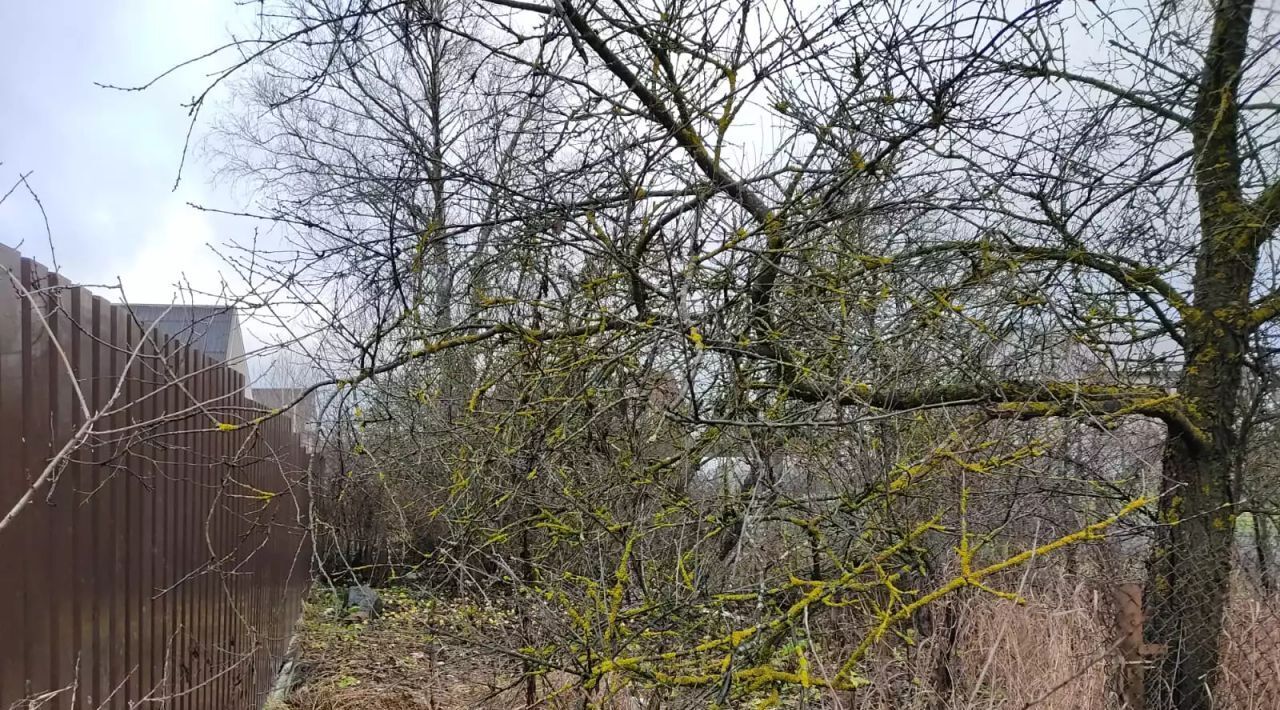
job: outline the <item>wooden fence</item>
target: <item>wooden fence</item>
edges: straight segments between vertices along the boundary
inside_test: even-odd
[[[310,540],[306,532],[307,498],[301,482],[309,461],[285,417],[271,417],[245,395],[243,376],[174,339],[146,333],[127,311],[69,283],[13,250],[0,246],[0,517],[0,708],[157,708],[227,710],[260,707],[279,666],[309,582]]]

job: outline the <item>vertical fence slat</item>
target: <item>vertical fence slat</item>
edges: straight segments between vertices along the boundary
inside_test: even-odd
[[[140,635],[137,645],[140,669],[140,690],[147,697],[156,697],[161,690],[163,648],[161,615],[162,607],[155,595],[158,588],[162,567],[157,539],[164,532],[159,526],[159,510],[164,501],[164,493],[155,472],[154,427],[150,425],[158,410],[154,393],[154,364],[155,350],[151,335],[139,329],[135,357],[138,367],[137,398],[133,400],[137,442],[131,470],[137,481],[135,489],[141,536],[137,559],[139,579],[139,596],[138,623]]]
[[[233,478],[235,525],[237,540],[236,563],[241,573],[237,577],[238,616],[236,632],[244,660],[243,682],[240,693],[242,707],[248,708],[252,706],[253,690],[256,684],[255,667],[256,652],[252,629],[254,618],[254,608],[252,602],[252,585],[248,583],[253,571],[252,562],[249,556],[255,542],[252,535],[252,513],[249,500],[243,495],[244,485],[252,485],[252,466],[253,448],[248,447],[232,452],[236,464],[229,473]],[[239,390],[237,378],[234,373],[229,373],[228,387],[231,400],[235,409],[227,413],[228,419],[238,423],[244,420],[235,413],[246,403]]]
[[[272,549],[259,545],[257,556],[258,574],[263,581],[258,587],[258,629],[261,652],[259,659],[259,679],[270,677],[275,640],[272,621],[277,613],[268,613],[274,594],[276,579],[271,566],[274,555]],[[265,458],[270,455],[270,443],[266,440],[273,435],[279,419],[273,418],[264,423],[261,427],[265,435],[258,438],[259,445],[260,487],[270,493],[276,493],[276,486]],[[277,497],[273,496],[260,503],[261,523],[258,531],[262,538],[269,538],[274,529],[274,515],[278,508],[276,504]],[[259,694],[254,701],[260,704],[264,699],[265,684],[259,685]]]
[[[165,536],[162,542],[165,560],[163,594],[165,614],[165,675],[171,700],[160,707],[177,710],[181,708],[182,672],[180,614],[181,543],[182,487],[173,464],[174,425],[170,418],[172,413],[173,389],[170,385],[171,363],[176,340],[165,336],[161,345],[157,367],[158,405],[161,411],[160,467],[156,474],[162,479],[168,497],[163,506]]]
[[[224,627],[224,617],[228,604],[225,588],[225,548],[222,535],[225,528],[225,512],[221,479],[221,469],[218,463],[218,447],[216,433],[203,433],[201,438],[205,448],[211,497],[210,508],[210,555],[215,565],[215,575],[211,576],[212,592],[211,600],[210,672],[213,677],[212,695],[231,707],[230,680],[224,658],[225,646],[228,636]],[[219,391],[217,386],[218,371],[206,371],[201,380],[202,402],[210,403]],[[214,423],[209,409],[200,422],[201,428],[211,428]]]
[[[138,468],[141,460],[134,442],[138,432],[133,428],[142,413],[137,400],[141,392],[140,332],[126,312],[117,308],[112,315],[120,347],[114,364],[123,374],[123,397],[118,406],[119,436],[116,445],[121,467],[116,475],[123,477],[121,508],[124,522],[124,535],[119,553],[117,570],[122,583],[120,605],[123,619],[117,639],[123,646],[119,671],[115,676],[124,680],[119,707],[127,707],[128,700],[141,697],[145,680],[151,676],[140,647],[144,634],[142,612],[150,606],[143,603],[146,598],[144,564],[151,556],[142,549],[144,521],[142,502],[142,482]]]
[[[181,433],[182,423],[176,416],[179,404],[178,379],[181,375],[182,354],[186,337],[170,340],[166,350],[165,393],[166,412],[170,420],[166,451],[166,472],[174,485],[173,513],[171,531],[173,539],[170,545],[174,552],[171,589],[173,620],[171,629],[175,701],[172,706],[178,710],[190,710],[191,671],[189,654],[190,628],[187,622],[190,587],[188,576],[191,572],[189,548],[191,525],[195,524],[195,517],[191,509],[190,486],[183,463],[186,455],[182,447],[185,441]]]
[[[260,670],[262,638],[260,633],[258,596],[263,586],[258,583],[260,557],[259,553],[261,528],[260,501],[245,498],[245,520],[247,544],[244,551],[246,562],[247,577],[245,587],[248,620],[247,631],[251,651],[248,702],[251,707],[257,704],[257,690],[261,683]],[[261,448],[259,439],[254,437],[249,447],[251,459],[246,475],[246,483],[250,488],[261,489],[259,457]],[[239,398],[242,412],[251,404],[246,396],[241,395],[243,384],[234,374],[232,379]]]
[[[151,547],[154,555],[153,577],[150,587],[152,611],[152,665],[154,696],[158,699],[168,698],[172,692],[171,616],[170,607],[172,595],[165,593],[171,578],[172,551],[171,517],[173,509],[171,480],[163,464],[165,453],[162,446],[165,426],[163,422],[165,403],[160,361],[164,356],[164,337],[153,332],[147,364],[148,444],[145,450],[148,461],[149,478],[152,488],[150,497],[153,519],[152,527],[153,535]],[[170,710],[173,704],[162,700],[155,705],[163,710]]]
[[[18,289],[23,271],[20,256],[15,251],[0,245],[0,450],[8,453],[0,458],[0,520],[20,502],[26,490],[25,479],[26,446],[24,436],[23,405],[25,398],[24,366],[28,341],[21,336],[23,327]],[[0,700],[17,699],[23,695],[27,673],[25,661],[25,584],[15,581],[8,603],[0,604],[0,626],[11,631],[12,635],[8,641],[0,644]],[[0,532],[0,570],[23,570],[25,563],[25,546],[3,543],[16,537],[25,525],[25,517],[17,517]]]
[[[199,602],[196,592],[202,573],[196,553],[196,538],[202,524],[202,520],[197,502],[199,485],[193,473],[194,461],[193,439],[190,430],[190,419],[184,416],[176,422],[179,430],[178,453],[175,462],[179,472],[184,495],[183,548],[183,570],[184,580],[182,588],[184,655],[186,692],[184,707],[190,710],[195,707],[196,694],[198,690],[198,661],[197,634],[194,622],[196,606]],[[187,410],[187,405],[183,392],[187,386],[187,380],[190,370],[190,348],[184,344],[177,352],[174,391],[175,413]]]
[[[49,560],[51,604],[49,661],[51,672],[50,690],[58,692],[49,705],[54,708],[69,710],[78,691],[77,664],[77,634],[74,624],[78,614],[74,543],[76,539],[75,491],[80,451],[68,451],[64,466],[59,466],[47,489],[45,501],[50,527]],[[49,273],[47,283],[49,289],[49,304],[46,312],[52,337],[50,344],[52,360],[49,373],[50,399],[53,404],[49,425],[50,451],[62,453],[62,447],[72,439],[74,371],[68,371],[71,346],[71,318],[70,288],[57,274]]]
[[[95,526],[98,501],[94,495],[91,465],[93,449],[89,441],[76,452],[72,479],[72,508],[64,513],[71,521],[73,560],[71,570],[73,581],[72,647],[75,651],[75,674],[77,690],[74,700],[74,708],[94,708],[93,669],[96,659],[93,653],[94,643],[92,618],[96,604],[92,534]],[[85,330],[92,323],[86,312],[90,295],[83,289],[76,287],[70,291],[70,359],[74,369],[74,381],[87,406],[92,398],[92,361],[87,349],[89,345]],[[71,406],[71,428],[78,433],[85,424],[86,415],[79,399],[73,398]]]
[[[186,579],[184,583],[184,612],[183,617],[185,645],[184,661],[187,667],[187,686],[186,705],[187,709],[199,707],[197,700],[199,689],[199,666],[198,631],[195,620],[200,600],[196,592],[204,576],[197,554],[197,538],[203,522],[198,503],[199,486],[195,471],[194,437],[191,431],[192,419],[184,414],[177,424],[181,432],[177,461],[186,495],[186,522],[183,529],[186,539],[184,545],[184,564]],[[188,396],[191,367],[191,348],[185,344],[178,350],[175,385],[176,410],[186,412],[190,405]]]
[[[245,602],[244,589],[246,580],[241,558],[244,542],[240,536],[243,521],[243,499],[239,494],[237,479],[243,475],[243,469],[239,468],[240,456],[230,435],[219,437],[226,463],[223,467],[224,487],[227,496],[228,522],[226,530],[230,569],[236,570],[230,578],[230,607],[231,615],[228,620],[228,637],[232,654],[228,661],[236,664],[235,683],[232,689],[234,707],[247,709],[248,705],[245,694],[251,682],[248,663],[244,658],[249,646],[244,642],[245,612]],[[234,392],[231,373],[224,371],[221,375],[221,391],[224,395],[218,417],[221,422],[234,423],[233,408],[240,403],[238,394]]]
[[[101,437],[95,437],[90,453],[92,494],[94,498],[91,543],[94,600],[91,623],[93,631],[92,648],[93,663],[92,693],[95,708],[107,702],[111,689],[110,662],[111,639],[109,623],[115,597],[114,563],[112,546],[118,521],[113,517],[118,480],[114,475],[110,459],[111,451]],[[104,318],[105,303],[100,298],[89,296],[89,340],[90,408],[95,413],[106,407],[112,382],[106,365],[114,342]],[[100,424],[110,427],[110,417],[103,417]]]
[[[228,536],[230,517],[227,495],[225,457],[225,437],[218,432],[207,434],[206,438],[212,449],[211,461],[213,482],[217,496],[215,539],[220,568],[217,592],[219,601],[215,621],[219,643],[215,653],[215,667],[219,670],[218,695],[225,701],[227,708],[235,708],[235,675],[232,663],[230,646],[232,642],[231,621],[233,598],[230,578],[225,574],[231,569]],[[225,395],[225,369],[220,369],[212,373],[208,384],[209,402],[213,403],[211,412],[217,413],[217,399]]]
[[[263,632],[263,607],[264,597],[270,586],[270,580],[263,570],[262,538],[266,532],[266,527],[269,523],[269,502],[259,501],[254,507],[254,540],[252,566],[254,577],[262,579],[262,584],[254,584],[251,591],[253,598],[253,626],[255,634],[255,691],[254,700],[255,706],[260,700],[259,694],[262,684],[263,669],[267,652],[266,644],[269,640]],[[255,455],[253,485],[260,490],[269,490],[269,484],[266,480],[263,460],[265,446],[260,437],[255,437],[254,442]]]
[[[223,490],[221,486],[221,472],[217,462],[217,446],[215,433],[201,433],[201,439],[206,454],[207,480],[210,490],[210,526],[209,537],[211,562],[214,566],[210,580],[211,586],[211,625],[209,649],[210,673],[212,677],[211,696],[224,702],[225,707],[230,707],[230,685],[224,657],[225,646],[228,638],[222,623],[227,604],[225,589],[225,549],[222,537],[224,526]],[[217,392],[216,385],[217,371],[206,371],[200,381],[201,398],[207,408],[198,425],[203,429],[214,427],[210,403]]]
[[[197,435],[201,454],[199,459],[203,484],[206,492],[204,507],[205,522],[203,552],[211,569],[205,580],[205,592],[204,623],[205,635],[204,657],[208,676],[204,707],[210,710],[215,710],[217,701],[225,698],[220,672],[218,646],[223,637],[217,623],[223,604],[223,598],[220,592],[219,574],[221,570],[219,544],[220,525],[219,492],[217,486],[217,470],[213,463],[213,444],[211,435],[200,431]],[[199,402],[209,402],[212,376],[205,358],[198,352],[197,367],[201,371],[194,384],[195,396]],[[194,425],[197,430],[208,429],[213,424],[206,414],[197,415]]]
[[[242,499],[235,497],[235,477],[238,473],[232,464],[236,459],[236,452],[231,435],[217,435],[216,439],[222,463],[219,467],[224,509],[223,548],[227,557],[227,569],[237,573],[225,578],[227,599],[224,609],[224,637],[228,643],[225,663],[234,665],[234,671],[228,678],[229,686],[226,692],[230,707],[245,708],[244,690],[248,683],[246,664],[242,663],[241,631],[243,614],[243,576],[238,568],[240,542],[237,535],[241,521],[239,507]],[[218,372],[217,392],[219,396],[218,421],[232,422],[232,417],[224,408],[239,403],[232,389],[231,374],[226,368]]]
[[[61,689],[66,678],[61,663],[64,646],[63,626],[70,607],[66,598],[66,579],[62,569],[67,565],[55,563],[59,559],[66,560],[69,553],[68,536],[61,510],[65,508],[66,470],[59,466],[41,491],[39,509],[45,524],[47,550],[42,561],[45,575],[48,610],[46,625],[47,681],[32,689],[38,692],[49,692]],[[57,349],[62,336],[60,327],[66,318],[60,313],[56,279],[52,273],[44,272],[38,286],[44,295],[37,300],[38,310],[33,312],[33,328],[44,330],[46,342],[46,380],[49,408],[45,416],[37,423],[47,438],[49,458],[57,452],[64,433],[61,424],[67,410],[60,391],[64,386],[64,364]],[[52,699],[52,706],[61,709],[66,708],[65,697],[60,693]],[[36,319],[43,319],[43,325]]]
[[[223,641],[220,656],[221,666],[227,670],[222,679],[221,695],[229,708],[241,708],[239,697],[243,676],[238,657],[239,651],[236,619],[240,576],[229,574],[235,569],[234,528],[235,522],[231,482],[231,468],[228,464],[231,453],[230,436],[216,431],[209,435],[217,461],[214,469],[219,488],[219,546],[225,573],[220,579],[222,599],[219,610],[219,636]],[[229,417],[221,411],[229,395],[229,375],[224,367],[215,372],[211,391],[215,418],[219,422],[230,421]]]
[[[49,458],[49,424],[51,409],[47,386],[50,361],[48,354],[48,338],[40,323],[40,318],[30,297],[23,300],[22,313],[22,337],[27,346],[24,350],[23,377],[28,386],[24,388],[22,405],[23,437],[26,442],[24,485],[34,485]],[[51,685],[50,668],[48,664],[48,626],[51,615],[47,584],[48,551],[37,545],[27,545],[23,579],[24,585],[23,605],[26,615],[23,632],[20,638],[25,647],[26,686],[19,697],[25,697],[32,692],[45,690]],[[48,540],[49,531],[44,506],[38,494],[22,513],[21,524],[8,533],[17,537],[30,540]],[[41,287],[36,264],[27,258],[22,260],[22,284],[28,293]]]
[[[203,424],[198,416],[193,416],[189,419],[190,439],[193,449],[191,460],[193,464],[192,476],[198,491],[197,506],[200,523],[197,539],[197,562],[203,566],[198,588],[198,601],[196,608],[197,647],[199,654],[197,681],[200,688],[196,698],[195,707],[205,710],[213,710],[212,678],[210,663],[212,656],[211,642],[214,637],[210,621],[216,601],[212,593],[212,558],[207,541],[211,532],[211,483],[208,464],[207,438],[197,431]],[[188,405],[195,407],[208,395],[203,385],[206,374],[204,358],[193,348],[190,353],[188,391],[192,394]]]

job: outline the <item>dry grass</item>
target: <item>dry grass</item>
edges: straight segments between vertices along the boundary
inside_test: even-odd
[[[383,591],[387,612],[373,622],[349,623],[340,619],[328,595],[318,594],[308,605],[300,646],[300,684],[287,701],[292,710],[392,710],[519,707],[504,690],[519,675],[508,670],[492,655],[449,641],[440,632],[473,638],[503,636],[510,619],[504,610],[465,603],[428,603],[402,591]]]
[[[1024,607],[985,594],[952,599],[957,627],[954,647],[946,648],[945,634],[937,633],[913,648],[885,645],[866,670],[872,685],[840,703],[850,710],[886,710],[893,708],[928,710],[999,710],[1032,707],[1048,710],[1069,710],[1115,706],[1109,679],[1117,664],[1111,637],[1100,621],[1105,615],[1095,595],[1082,589],[1048,597],[1033,596]],[[939,667],[944,668],[949,682],[939,687]]]
[[[899,642],[883,644],[865,670],[873,685],[854,693],[783,695],[779,706],[852,710],[1062,710],[1119,708],[1115,680],[1119,665],[1106,597],[1082,585],[1029,596],[1029,603],[1021,607],[985,594],[956,598],[957,640],[948,653],[937,634],[915,646]],[[302,684],[287,701],[291,710],[505,710],[527,707],[519,670],[513,663],[481,645],[500,646],[515,633],[508,611],[462,603],[424,603],[392,592],[387,616],[368,624],[345,624],[318,604],[310,605],[302,646]],[[1239,594],[1228,613],[1229,638],[1223,648],[1225,675],[1220,707],[1235,710],[1272,710],[1280,705],[1280,619],[1273,608]],[[658,704],[651,690],[628,688],[612,695],[606,685],[590,695],[595,707],[611,710],[639,710],[708,707],[707,696],[666,697]],[[538,679],[538,708],[583,708],[584,694],[576,690],[545,700],[553,689],[573,684],[570,677],[551,674]],[[946,653],[951,688],[939,693],[934,681],[941,653]],[[742,707],[764,706],[754,699]],[[478,640],[467,644],[450,638]]]
[[[1226,627],[1229,631],[1222,649],[1222,667],[1224,674],[1219,687],[1222,696],[1221,707],[1233,710],[1274,710],[1280,706],[1280,608],[1274,603],[1268,604],[1239,592],[1228,612]]]
[[[1025,607],[988,596],[974,596],[959,603],[960,628],[949,665],[954,688],[942,696],[925,683],[937,661],[937,638],[924,642],[908,663],[885,662],[871,677],[874,688],[845,706],[853,710],[886,710],[890,708],[916,708],[934,710],[1076,710],[1080,708],[1119,709],[1118,672],[1121,661],[1115,642],[1113,612],[1106,596],[1083,585],[1030,595]],[[1235,710],[1274,710],[1280,706],[1280,615],[1276,608],[1238,590],[1228,611],[1223,654],[1220,708]]]

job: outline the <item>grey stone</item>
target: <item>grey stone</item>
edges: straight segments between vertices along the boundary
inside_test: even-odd
[[[375,618],[381,613],[383,606],[377,591],[370,587],[362,585],[348,587],[346,592],[345,607],[351,617],[363,620],[369,620]]]

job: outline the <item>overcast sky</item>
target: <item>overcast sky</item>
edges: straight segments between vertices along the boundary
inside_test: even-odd
[[[251,18],[231,0],[0,0],[0,25],[6,29],[0,57],[0,195],[26,171],[47,212],[59,266],[66,277],[82,283],[124,283],[130,302],[169,302],[174,283],[185,276],[200,288],[217,288],[219,262],[206,245],[247,236],[253,225],[243,220],[211,217],[187,206],[188,201],[238,208],[238,197],[211,184],[211,169],[197,157],[189,161],[180,188],[173,190],[188,118],[181,104],[200,91],[213,64],[178,73],[144,92],[122,92],[99,88],[93,82],[136,86],[175,64],[225,42],[233,29],[244,29]],[[39,209],[21,187],[0,208],[0,242],[48,264],[52,261]]]

